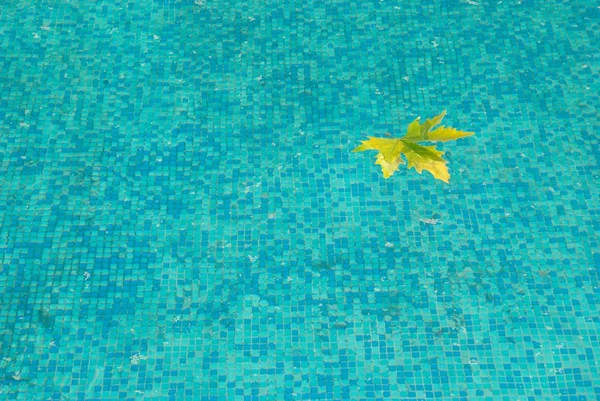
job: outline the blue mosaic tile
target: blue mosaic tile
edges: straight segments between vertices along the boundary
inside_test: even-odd
[[[543,400],[588,401],[600,399],[600,313],[599,190],[598,55],[600,8],[588,1],[366,1],[242,2],[169,0],[148,2],[10,2],[0,12],[0,359],[0,398],[8,400],[403,400]],[[405,168],[385,181],[370,155],[350,153],[366,135],[403,135],[406,125],[418,116],[431,117],[448,109],[447,125],[476,132],[475,136],[443,146],[452,177],[449,186]]]

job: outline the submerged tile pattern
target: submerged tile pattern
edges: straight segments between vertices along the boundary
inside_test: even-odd
[[[437,1],[430,5],[415,1],[166,1],[142,2],[9,2],[0,11],[0,396],[7,400],[495,400],[591,401],[600,398],[599,231],[599,63],[598,55],[600,8],[588,1]],[[447,124],[478,133],[474,137],[442,145],[451,166],[450,186],[406,169],[383,181],[371,155],[349,153],[367,134],[399,133],[418,115],[430,117],[448,108]]]

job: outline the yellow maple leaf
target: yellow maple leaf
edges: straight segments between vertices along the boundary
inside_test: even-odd
[[[399,165],[405,163],[402,156],[406,157],[407,168],[414,168],[419,173],[425,170],[430,172],[435,178],[448,183],[450,176],[446,165],[447,161],[442,158],[443,152],[438,150],[433,146],[425,146],[415,143],[423,141],[449,141],[472,135],[474,133],[461,131],[448,127],[440,127],[432,131],[431,129],[440,123],[446,112],[444,111],[439,115],[421,124],[418,118],[409,124],[406,135],[401,138],[386,138],[370,137],[352,151],[378,150],[375,163],[381,166],[384,178],[388,178],[397,170]]]

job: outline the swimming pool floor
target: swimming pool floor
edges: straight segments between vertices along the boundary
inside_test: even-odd
[[[383,400],[590,401],[600,399],[599,163],[600,7],[593,1],[382,0],[266,1],[209,0],[116,2],[6,1],[0,10],[0,399],[36,401],[179,400]],[[450,184],[402,166],[390,179],[383,178],[373,152],[350,153],[366,136],[402,135],[415,117],[429,118],[448,110],[443,123],[476,135],[437,145],[449,162]]]

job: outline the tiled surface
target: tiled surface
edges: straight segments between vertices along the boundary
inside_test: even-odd
[[[599,243],[599,74],[598,54],[600,10],[593,1],[436,1],[433,6],[419,1],[190,1],[139,2],[7,2],[0,9],[0,398],[10,400],[399,400],[590,401],[600,398]],[[450,186],[405,169],[384,181],[371,154],[349,153],[367,135],[400,134],[416,116],[430,117],[446,109],[446,124],[476,132],[476,136],[441,146],[450,161]]]

